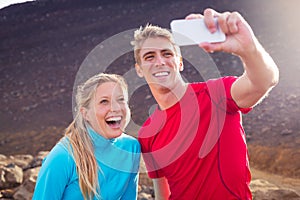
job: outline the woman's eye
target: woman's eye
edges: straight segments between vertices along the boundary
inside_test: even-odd
[[[173,53],[169,52],[165,52],[164,55],[165,57],[169,57],[173,56]]]
[[[108,102],[108,100],[102,100],[101,99],[100,104],[107,104]]]
[[[121,102],[126,102],[126,99],[122,97],[123,98],[119,98],[118,101]]]

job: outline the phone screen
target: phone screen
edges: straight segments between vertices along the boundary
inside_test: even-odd
[[[221,42],[225,41],[226,37],[224,33],[221,31],[219,27],[215,33],[211,33],[207,28],[205,24],[203,19],[193,19],[189,20],[182,19],[178,20],[175,20],[171,21],[170,25],[176,44],[180,46],[191,45],[197,45],[203,42],[208,42],[212,43]],[[217,25],[217,21],[215,18],[215,22]]]

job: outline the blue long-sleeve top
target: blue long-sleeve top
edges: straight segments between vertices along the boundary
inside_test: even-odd
[[[112,139],[106,139],[91,129],[87,129],[92,140],[94,147],[94,151],[95,157],[100,168],[98,172],[98,177],[99,181],[101,198],[97,199],[110,200],[132,200],[137,198],[138,174],[140,158],[140,145],[136,139],[123,133],[120,137]],[[55,145],[44,160],[40,170],[38,176],[33,197],[33,200],[40,200],[45,199],[58,200],[62,199],[67,200],[81,200],[83,197],[79,185],[75,162],[69,150],[69,140],[65,137]]]

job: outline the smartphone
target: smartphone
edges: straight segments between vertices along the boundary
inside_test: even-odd
[[[207,42],[211,43],[222,42],[226,40],[226,36],[225,35],[220,29],[217,23],[217,19],[215,18],[215,22],[217,26],[217,30],[215,33],[211,33],[207,28],[205,24],[203,19],[196,19],[184,20],[186,19],[172,20],[170,24],[170,25],[175,42],[177,45],[182,46],[199,44],[203,42]]]

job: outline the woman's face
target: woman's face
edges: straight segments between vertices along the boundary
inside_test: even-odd
[[[94,97],[92,97],[89,107],[83,111],[83,116],[89,123],[94,130],[105,138],[110,139],[115,138],[121,135],[128,123],[130,118],[130,111],[128,105],[128,98],[127,91],[123,88],[118,83],[112,82],[107,82],[98,86]]]

